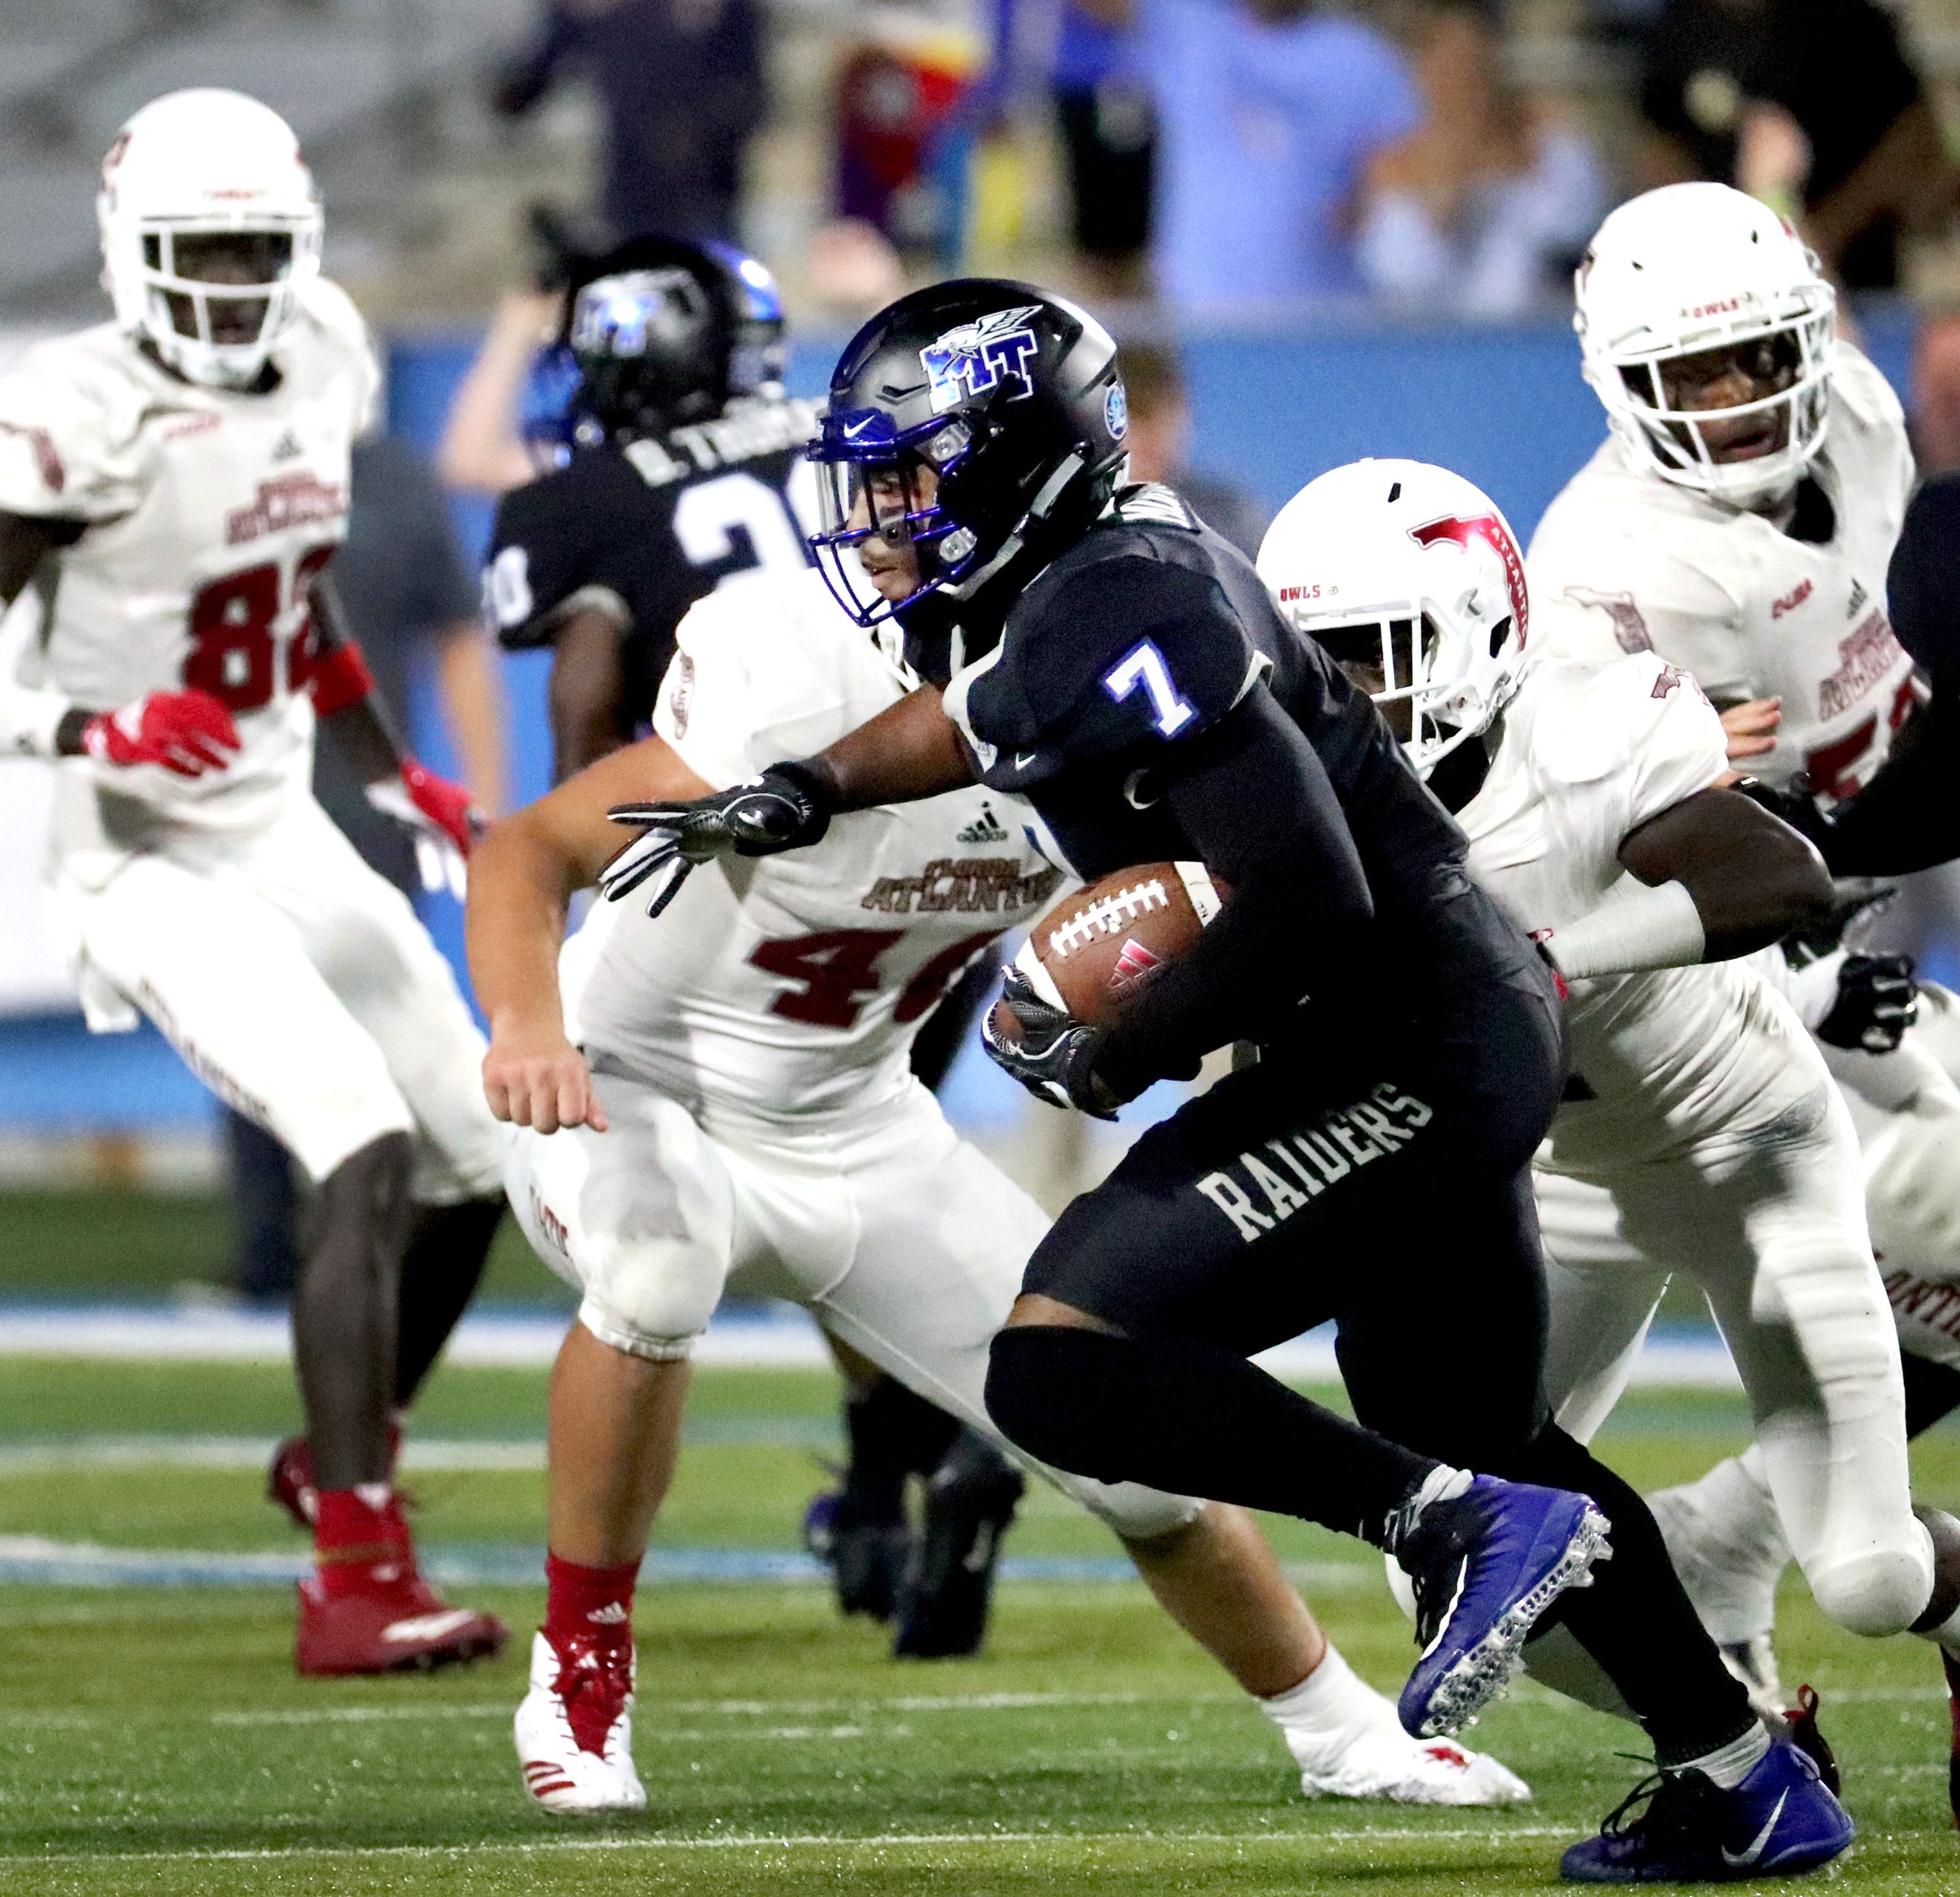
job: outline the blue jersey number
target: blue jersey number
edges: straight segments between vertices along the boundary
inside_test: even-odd
[[[1196,710],[1177,691],[1163,656],[1153,641],[1146,639],[1131,649],[1106,675],[1102,682],[1105,690],[1118,703],[1128,698],[1141,687],[1149,698],[1154,724],[1164,737],[1172,737],[1196,716]]]

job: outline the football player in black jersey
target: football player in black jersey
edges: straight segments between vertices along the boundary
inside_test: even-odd
[[[593,266],[569,297],[564,336],[579,369],[562,466],[504,497],[496,520],[485,581],[485,607],[507,648],[552,647],[549,700],[557,780],[642,734],[687,609],[728,578],[764,567],[807,567],[806,524],[814,524],[815,484],[802,451],[817,430],[815,405],[784,394],[784,327],[775,283],[762,264],[727,246],[648,238],[628,243]],[[816,1498],[805,1521],[806,1540],[832,1568],[844,1609],[896,1623],[896,1651],[908,1657],[953,1657],[977,1651],[985,1637],[993,1558],[1021,1495],[1021,1477],[989,1444],[861,1358],[842,1354],[848,1460],[837,1491]],[[941,1003],[913,1049],[914,1072],[936,1091],[991,986],[997,962],[988,956]],[[903,1492],[913,1476],[926,1480],[926,1516],[917,1546],[906,1521]]]
[[[504,647],[552,648],[550,703],[555,778],[560,780],[633,739],[645,723],[674,650],[674,630],[689,606],[731,575],[760,567],[808,564],[795,485],[811,500],[802,450],[816,431],[816,406],[782,391],[785,345],[780,300],[773,279],[760,262],[726,247],[646,238],[614,251],[568,298],[564,338],[578,367],[564,465],[503,497],[496,516],[485,577],[485,608]]]
[[[1031,1261],[1020,1301],[994,1346],[988,1404],[1007,1433],[1040,1458],[1107,1479],[1132,1479],[1316,1520],[1395,1553],[1415,1584],[1424,1651],[1402,1698],[1411,1731],[1445,1730],[1500,1690],[1527,1634],[1578,1640],[1642,1718],[1665,1767],[1696,1766],[1718,1787],[1760,1749],[1756,1719],[1685,1599],[1640,1498],[1549,1421],[1539,1388],[1544,1292],[1526,1168],[1564,1079],[1553,972],[1467,879],[1462,833],[1414,776],[1370,703],[1279,615],[1249,564],[1163,489],[1124,486],[1125,395],[1109,337],[1080,310],[1025,284],[966,280],[915,293],[866,326],[839,361],[819,446],[826,525],[813,542],[835,591],[867,624],[895,615],[925,687],[823,753],[696,803],[632,809],[644,873],[814,842],[833,814],[979,782],[1026,799],[1080,875],[1168,857],[1204,860],[1231,894],[1198,943],[1155,976],[1149,1003],[1106,1029],[1073,1022],[1008,977],[1021,1038],[988,1037],[995,1057],[1043,1098],[1106,1117],[1157,1078],[1189,1075],[1209,1050],[1248,1039],[1264,1056],[1143,1136],[1106,1183],[1072,1203]],[[1330,1317],[1357,1422],[1349,1423],[1263,1374],[1248,1357]],[[1580,1592],[1604,1512],[1615,1555]]]

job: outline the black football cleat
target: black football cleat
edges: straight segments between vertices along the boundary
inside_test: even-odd
[[[1020,1473],[986,1440],[967,1428],[927,1482],[924,1527],[907,1578],[893,1657],[926,1659],[972,1657],[980,1651],[986,1634],[994,1578],[1002,1538],[1013,1520],[1026,1485]]]
[[[912,1552],[912,1534],[904,1520],[859,1519],[846,1495],[828,1490],[814,1497],[806,1511],[803,1527],[805,1546],[812,1555],[831,1569],[839,1609],[847,1616],[862,1615],[881,1623],[889,1623],[897,1613]]]

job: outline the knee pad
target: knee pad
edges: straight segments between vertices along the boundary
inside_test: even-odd
[[[1108,1381],[1107,1348],[1118,1341],[1090,1330],[1066,1327],[1026,1326],[1004,1329],[992,1339],[984,1397],[989,1416],[1011,1442],[1038,1460],[1075,1474],[1093,1476],[1116,1467],[1106,1434],[1109,1406],[1101,1399]]]
[[[1125,1543],[1146,1543],[1163,1538],[1191,1525],[1201,1516],[1208,1505],[1200,1498],[1173,1495],[1134,1483],[1107,1484],[1085,1477],[1061,1477],[1064,1491],[1100,1519]]]
[[[1868,1637],[1884,1637],[1906,1630],[1925,1609],[1934,1579],[1930,1545],[1916,1549],[1876,1549],[1806,1571],[1806,1578],[1818,1609],[1830,1619],[1850,1632]]]

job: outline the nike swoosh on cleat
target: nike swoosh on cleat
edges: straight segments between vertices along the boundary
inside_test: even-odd
[[[1786,1791],[1779,1798],[1768,1819],[1748,1849],[1740,1854],[1731,1853],[1725,1846],[1721,1848],[1721,1856],[1726,1864],[1732,1867],[1739,1868],[1753,1864],[1760,1859],[1785,1807],[1790,1794]]]
[[[390,1624],[383,1629],[382,1638],[390,1642],[404,1643],[439,1639],[466,1626],[476,1618],[473,1610],[459,1609],[405,1619]]]

